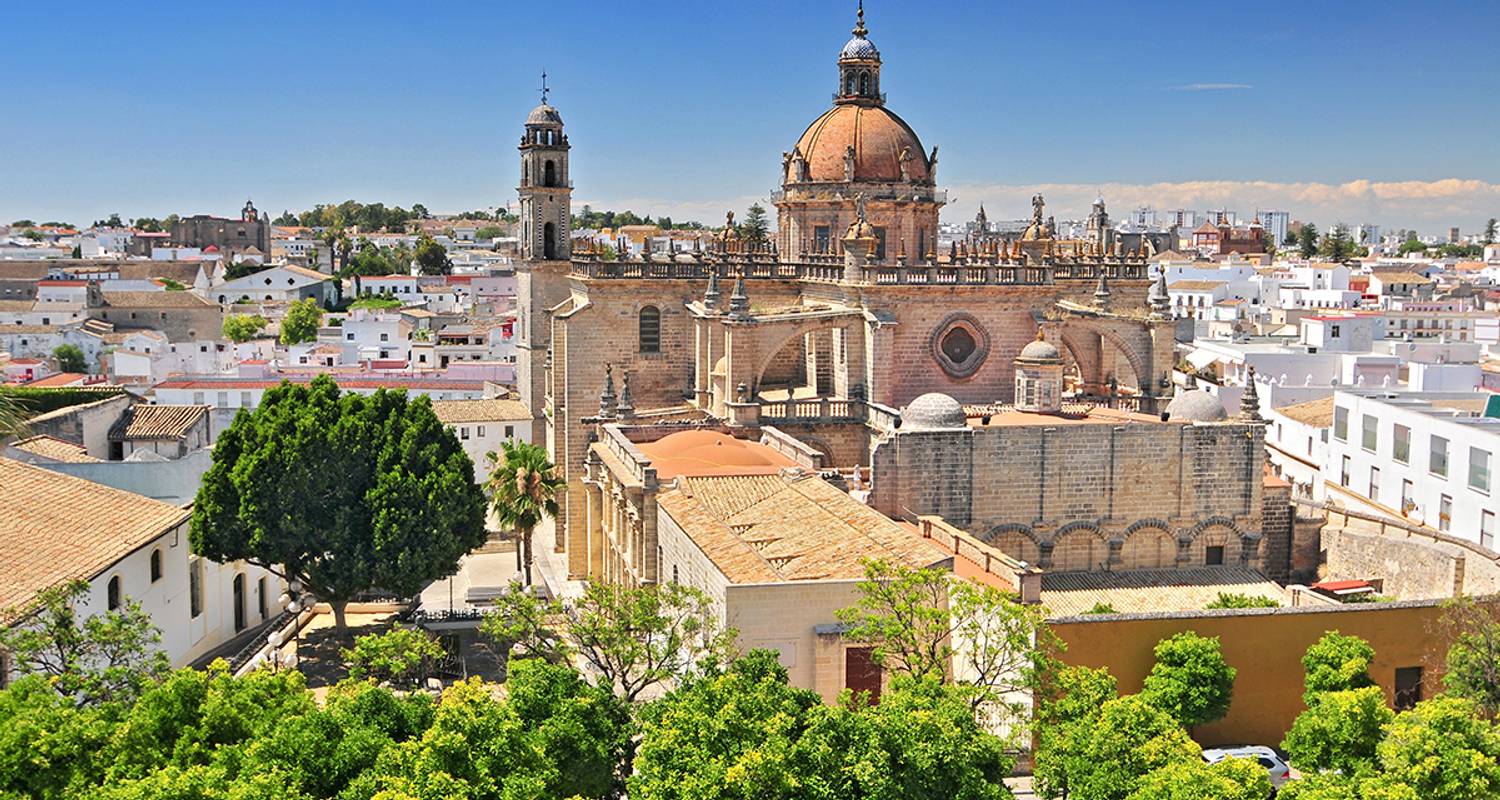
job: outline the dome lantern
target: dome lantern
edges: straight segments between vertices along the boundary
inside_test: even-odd
[[[839,71],[839,88],[835,94],[836,102],[882,105],[885,100],[879,89],[880,65],[880,55],[873,43],[867,38],[868,30],[865,25],[863,8],[861,0],[857,12],[857,23],[851,32],[852,37],[841,50],[838,61]]]

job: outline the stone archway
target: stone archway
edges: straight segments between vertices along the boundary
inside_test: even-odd
[[[1189,548],[1188,566],[1234,566],[1242,563],[1242,538],[1239,532],[1230,521],[1215,518],[1203,522],[1195,527]]]
[[[1050,570],[1056,572],[1081,571],[1095,571],[1104,569],[1108,565],[1109,545],[1098,530],[1088,525],[1062,529],[1054,540],[1050,560]]]
[[[1127,530],[1120,552],[1121,569],[1158,569],[1174,567],[1177,562],[1178,544],[1177,539],[1164,524],[1142,524]]]
[[[1041,548],[1030,531],[1022,526],[1014,525],[1004,525],[991,530],[983,539],[1010,557],[1034,565],[1041,561]]]

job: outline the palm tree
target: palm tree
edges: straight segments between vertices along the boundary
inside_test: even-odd
[[[28,417],[27,411],[20,402],[10,395],[0,393],[0,443],[12,436],[19,437],[24,435],[27,429],[26,421]]]
[[[492,466],[488,486],[492,499],[492,506],[500,523],[516,531],[524,586],[532,586],[532,531],[547,516],[557,516],[557,495],[565,489],[566,481],[557,475],[544,447],[507,439],[501,446],[503,454],[488,453],[487,458]]]

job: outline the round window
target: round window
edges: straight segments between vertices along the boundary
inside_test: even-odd
[[[977,344],[972,334],[966,329],[962,327],[956,327],[948,332],[943,338],[941,345],[943,353],[950,361],[957,363],[965,362],[975,351]]]
[[[986,359],[989,348],[989,336],[978,319],[967,313],[954,313],[933,330],[930,342],[932,357],[947,374],[955,378],[968,378],[975,374]]]

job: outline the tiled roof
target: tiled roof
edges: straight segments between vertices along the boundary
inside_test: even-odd
[[[66,581],[92,578],[130,553],[189,519],[190,512],[177,506],[10,459],[0,458],[0,493],[6,513],[0,515],[0,609],[15,610],[31,602],[37,592]],[[11,613],[0,610],[0,621],[14,618]]]
[[[493,398],[472,400],[449,400],[433,401],[432,406],[439,420],[446,424],[473,423],[506,420],[529,420],[533,417],[522,402],[512,399]]]
[[[387,374],[375,377],[368,376],[358,377],[346,376],[335,373],[331,375],[340,389],[422,389],[456,391],[483,391],[485,381],[481,380],[464,380]],[[310,383],[314,376],[310,374],[282,374],[269,378],[222,378],[215,376],[187,376],[168,379],[155,385],[155,389],[195,389],[210,390],[267,389],[279,386],[284,380],[295,384]]]
[[[103,292],[104,299],[110,306],[155,308],[182,308],[217,307],[216,305],[188,291],[120,291],[118,292]]]
[[[53,461],[67,463],[82,463],[99,462],[100,459],[90,456],[82,445],[48,435],[37,435],[14,442],[11,446],[19,450]]]
[[[127,409],[109,430],[109,440],[114,441],[124,441],[170,439],[182,439],[206,414],[210,407],[203,405],[157,405],[139,404]]]
[[[0,300],[0,312],[14,313],[18,312],[23,313],[32,311],[35,305],[35,301],[29,300]]]
[[[1276,412],[1295,421],[1315,427],[1326,428],[1332,425],[1334,413],[1334,398],[1331,396],[1309,401],[1276,409]]]
[[[1187,291],[1211,291],[1225,285],[1226,281],[1200,280],[1179,280],[1172,283],[1168,286],[1168,290]]]
[[[1284,601],[1283,589],[1259,572],[1247,567],[1214,566],[1174,569],[1047,573],[1042,576],[1041,602],[1050,618],[1083,614],[1100,602],[1123,614],[1200,610],[1217,599],[1220,593],[1242,594]]]
[[[318,271],[294,265],[285,265],[283,269],[294,274],[320,281],[330,279],[331,276]]]
[[[1432,282],[1430,278],[1413,272],[1391,272],[1377,271],[1371,277],[1379,279],[1383,284],[1400,283],[1408,283],[1427,284]]]
[[[825,579],[857,579],[863,576],[865,559],[882,558],[923,568],[943,561],[947,555],[936,546],[816,476],[760,475],[681,478],[675,489],[661,494],[657,502],[733,584]]]

